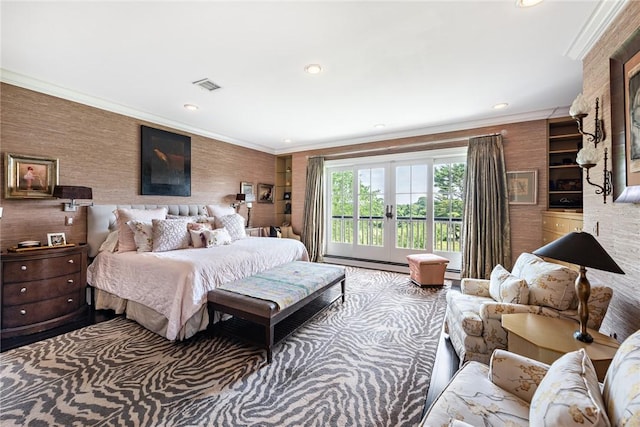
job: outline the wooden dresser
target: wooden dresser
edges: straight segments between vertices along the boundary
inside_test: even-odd
[[[546,211],[542,213],[543,222],[542,225],[542,238],[543,244],[549,243],[573,231],[581,231],[583,226],[583,214],[575,212]]]
[[[5,253],[1,254],[2,270],[2,279],[0,301],[2,310],[0,328],[0,335],[2,339],[40,332],[78,320],[87,314],[86,291],[86,277],[88,245],[81,245],[73,247],[45,249],[16,253]]]

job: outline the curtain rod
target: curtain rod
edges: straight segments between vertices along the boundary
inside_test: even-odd
[[[341,157],[359,154],[363,154],[394,150],[399,149],[412,148],[424,146],[438,145],[457,141],[462,142],[471,138],[488,137],[502,135],[506,135],[506,130],[502,130],[501,132],[489,134],[466,136],[432,141],[401,145],[395,145],[387,147],[382,147],[367,149],[357,150],[349,152],[338,153],[326,155],[321,155],[307,156],[308,160],[310,158],[324,157],[326,159],[330,159],[334,157]]]

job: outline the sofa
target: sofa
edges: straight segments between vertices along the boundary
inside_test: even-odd
[[[297,240],[301,241],[301,237],[297,234],[295,234],[292,227],[283,225],[278,227],[263,227],[261,233],[263,237],[269,237],[288,238]]]
[[[503,350],[493,351],[489,366],[475,361],[467,362],[454,376],[423,417],[420,426],[438,427],[447,426],[550,426],[640,426],[640,329],[627,338],[617,351],[609,367],[603,384],[598,383],[593,365],[583,349],[565,354],[549,365]]]
[[[524,253],[518,257],[511,272],[499,265],[494,268],[489,280],[464,278],[461,282],[461,291],[452,290],[447,293],[447,309],[444,328],[460,360],[460,365],[472,360],[488,364],[493,351],[497,349],[507,349],[507,331],[502,328],[501,319],[503,314],[514,313],[531,313],[553,317],[560,317],[579,321],[578,302],[575,290],[575,281],[579,272],[559,264],[548,262],[532,254]],[[589,316],[587,327],[598,331],[608,309],[613,292],[608,286],[591,286],[591,293],[588,302]]]

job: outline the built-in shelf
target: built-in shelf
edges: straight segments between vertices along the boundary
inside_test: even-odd
[[[549,119],[548,124],[548,206],[549,210],[581,210],[583,205],[582,182],[582,170],[576,162],[577,153],[582,147],[582,135],[578,132],[576,122],[570,117],[558,119]]]
[[[292,192],[292,156],[288,155],[289,156],[276,156],[276,188],[274,201],[276,210],[276,225],[291,224]]]

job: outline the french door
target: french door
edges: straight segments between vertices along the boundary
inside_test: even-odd
[[[406,263],[406,256],[413,253],[428,252],[440,255],[450,259],[449,268],[460,269],[460,231],[462,215],[462,179],[464,175],[464,158],[457,149],[452,155],[452,150],[433,152],[429,155],[410,160],[405,158],[387,159],[381,162],[327,162],[326,175],[327,189],[326,240],[326,254],[364,260]]]

